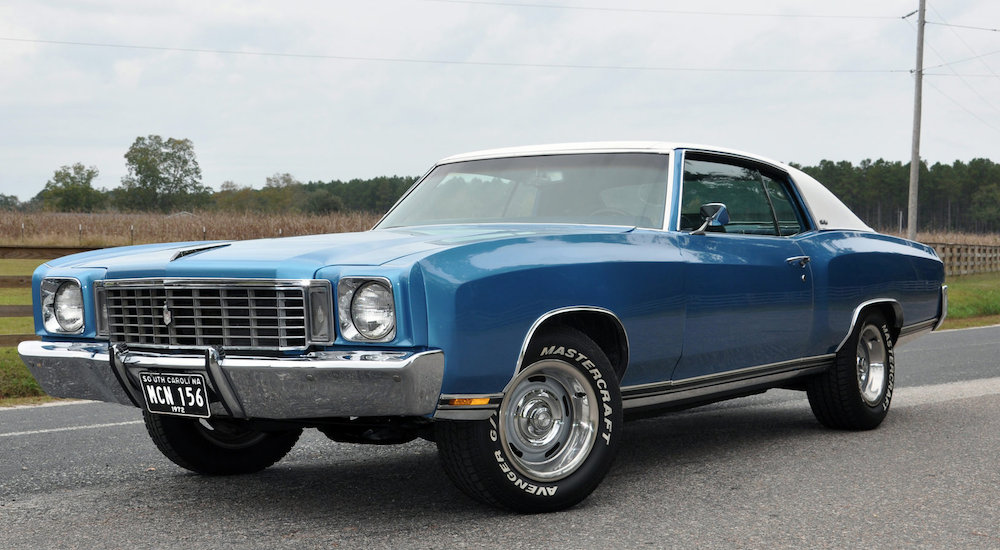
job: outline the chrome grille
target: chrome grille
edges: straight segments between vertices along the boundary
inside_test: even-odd
[[[183,283],[171,281],[168,285],[162,282],[141,284],[105,284],[105,299],[110,342],[142,346],[167,347],[216,346],[232,348],[280,350],[305,348],[307,344],[305,287],[292,285]]]

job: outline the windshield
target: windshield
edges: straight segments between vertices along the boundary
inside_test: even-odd
[[[669,155],[644,153],[604,153],[505,158],[460,162],[438,166],[383,219],[378,228],[439,224],[488,223],[558,223],[637,226],[647,228],[662,228]]]

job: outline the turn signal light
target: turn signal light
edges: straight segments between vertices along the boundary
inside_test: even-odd
[[[489,405],[490,399],[488,398],[462,398],[458,399],[452,399],[449,401],[449,405],[454,406],[466,406],[485,405]]]

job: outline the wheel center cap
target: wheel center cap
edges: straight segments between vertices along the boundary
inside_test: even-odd
[[[550,411],[545,407],[541,407],[532,411],[531,420],[532,425],[536,430],[545,431],[551,427],[553,420]]]

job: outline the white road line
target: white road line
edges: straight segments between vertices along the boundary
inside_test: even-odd
[[[68,427],[40,430],[18,432],[6,433],[0,433],[0,437],[9,437],[31,435],[68,431],[109,427],[139,424],[144,422],[140,420],[135,421],[131,421],[81,426]]]
[[[64,401],[58,401],[43,403],[8,406],[0,406],[0,412],[15,410],[35,408],[56,407],[76,405],[98,403],[98,401],[69,399]]]

